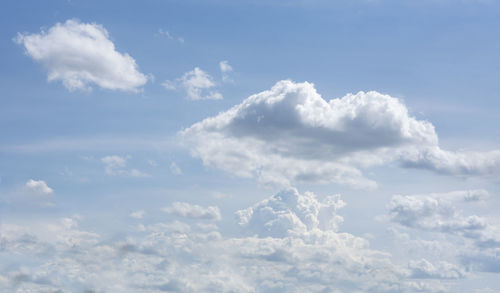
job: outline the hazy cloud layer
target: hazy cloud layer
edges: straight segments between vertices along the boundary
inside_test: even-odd
[[[102,88],[113,90],[136,91],[147,82],[147,77],[138,70],[135,60],[128,54],[118,52],[110,39],[109,34],[103,26],[93,23],[82,23],[77,20],[68,20],[64,23],[58,23],[49,29],[38,34],[17,34],[16,42],[23,45],[27,55],[37,62],[41,63],[48,71],[48,81],[60,80],[69,91],[90,89],[94,84]]]
[[[410,116],[406,107],[400,100],[377,92],[361,92],[326,101],[318,94],[311,83],[295,83],[291,81],[280,81],[269,90],[250,96],[241,103],[226,111],[195,124],[179,133],[194,156],[200,157],[204,163],[244,177],[257,177],[261,182],[287,185],[295,181],[332,182],[363,188],[373,188],[377,184],[365,177],[359,169],[395,161],[404,166],[418,167],[456,175],[491,174],[499,168],[499,151],[471,154],[445,151],[439,148],[437,135],[431,123]]]
[[[109,241],[101,238],[98,234],[79,229],[79,217],[65,218],[57,222],[40,222],[30,227],[8,224],[4,225],[0,237],[0,254],[4,261],[0,271],[0,289],[10,292],[54,292],[58,290],[76,292],[309,292],[443,292],[447,287],[430,279],[436,275],[451,279],[461,276],[461,271],[446,263],[435,266],[423,260],[411,263],[409,269],[392,264],[389,254],[371,249],[367,240],[350,234],[335,231],[341,219],[336,213],[344,204],[338,195],[327,197],[321,201],[312,193],[299,194],[295,189],[283,191],[247,209],[239,211],[240,224],[250,229],[256,235],[227,236],[218,231],[217,226],[204,224],[206,212],[212,209],[186,204],[174,205],[171,211],[202,222],[188,224],[177,221],[139,225],[135,231],[130,231],[126,237]],[[19,254],[36,260],[28,266],[19,266],[17,260],[6,256]]]

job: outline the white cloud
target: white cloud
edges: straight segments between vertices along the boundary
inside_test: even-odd
[[[232,66],[230,65],[228,61],[224,60],[224,61],[219,62],[219,66],[221,73],[223,82],[230,82],[234,81],[230,78],[230,74],[233,70]]]
[[[192,71],[186,72],[182,77],[177,79],[174,81],[166,81],[162,84],[166,90],[173,90],[181,88],[186,92],[187,97],[191,100],[202,100],[213,99],[215,100],[224,98],[218,91],[210,90],[216,86],[216,85],[210,75],[199,68],[195,67]]]
[[[211,220],[220,221],[221,217],[219,209],[217,206],[202,207],[198,205],[194,205],[184,202],[174,202],[171,206],[163,208],[162,210],[167,213],[170,214],[186,218]]]
[[[311,83],[295,83],[291,81],[280,81],[269,90],[250,96],[241,103],[226,111],[195,124],[180,133],[182,139],[193,155],[202,159],[204,163],[244,177],[255,177],[265,183],[276,183],[287,186],[296,181],[333,182],[363,188],[374,188],[376,183],[364,177],[360,169],[396,161],[404,166],[419,167],[456,175],[489,174],[498,169],[500,161],[496,159],[496,152],[484,153],[469,157],[464,153],[454,153],[439,149],[437,135],[431,123],[411,117],[405,105],[396,98],[376,92],[361,92],[326,101],[318,94]]]
[[[48,186],[45,181],[41,180],[35,180],[31,179],[26,182],[25,187],[30,191],[38,195],[45,196],[47,196],[53,194],[53,189]]]
[[[47,31],[43,31],[39,34],[17,34],[16,42],[23,45],[27,55],[37,62],[41,63],[48,71],[48,81],[60,80],[69,91],[90,89],[93,84],[105,89],[137,92],[136,91],[147,82],[147,77],[138,71],[136,61],[129,55],[116,51],[115,46],[109,38],[109,34],[103,26],[93,23],[82,23],[77,20],[68,20],[64,23],[58,23]]]
[[[127,158],[122,157],[117,155],[104,156],[106,157],[101,158],[101,162],[105,165],[105,172],[109,175],[125,175],[135,177],[149,177],[150,175],[142,172],[136,169],[127,169]]]

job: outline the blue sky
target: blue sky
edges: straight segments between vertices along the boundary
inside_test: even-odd
[[[372,1],[145,1],[70,1],[6,1],[0,10],[0,83],[2,90],[0,104],[0,291],[13,292],[484,292],[499,292],[500,252],[499,178],[500,172],[499,106],[500,3],[494,0]]]

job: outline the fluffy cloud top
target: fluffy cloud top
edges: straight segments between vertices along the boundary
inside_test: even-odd
[[[90,89],[92,83],[102,88],[113,90],[135,91],[147,82],[147,77],[138,71],[136,61],[130,56],[116,51],[115,46],[109,38],[109,34],[103,26],[93,23],[82,23],[76,20],[68,20],[64,23],[58,23],[47,31],[43,31],[39,34],[18,34],[16,41],[25,47],[26,54],[36,61],[41,63],[48,71],[48,81],[62,80],[64,86],[71,91],[79,89]]]
[[[403,103],[396,98],[373,91],[347,95],[343,97],[326,101],[318,94],[311,83],[296,83],[286,80],[277,83],[269,90],[250,96],[241,103],[226,111],[195,124],[180,133],[193,155],[201,158],[205,164],[214,166],[238,175],[247,177],[256,176],[260,181],[288,185],[294,181],[335,182],[363,188],[374,188],[376,184],[362,175],[360,168],[396,161],[407,166],[420,167],[453,174],[481,174],[494,172],[500,164],[500,155],[495,152],[478,154],[470,157],[465,154],[445,151],[439,148],[437,135],[432,124],[412,117]]]
[[[219,92],[211,90],[210,89],[214,88],[216,85],[212,78],[209,74],[197,67],[195,67],[192,71],[186,72],[183,76],[179,78],[174,81],[166,81],[162,84],[166,90],[175,90],[180,87],[186,91],[187,97],[191,100],[222,99],[223,97]]]
[[[296,189],[289,189],[281,192],[268,199],[258,203],[251,207],[241,210],[236,213],[240,220],[240,224],[244,227],[246,232],[254,233],[260,236],[264,236],[283,237],[289,234],[302,233],[316,229],[336,231],[338,226],[343,220],[341,216],[336,215],[336,210],[344,206],[346,204],[341,200],[339,195],[327,197],[323,202],[320,202],[313,193],[307,192],[301,195]]]

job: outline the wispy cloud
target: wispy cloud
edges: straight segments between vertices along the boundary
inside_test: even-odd
[[[106,174],[111,175],[123,175],[135,177],[150,177],[151,175],[140,171],[136,169],[131,169],[127,168],[127,158],[116,155],[104,156],[106,157],[101,158],[101,161],[104,165]]]

